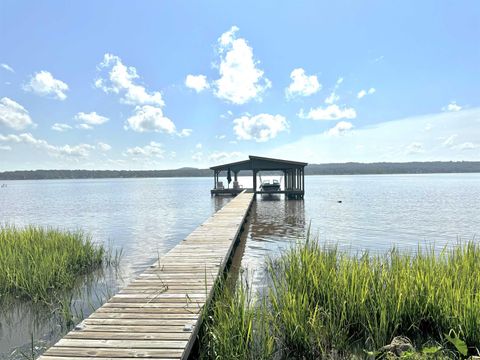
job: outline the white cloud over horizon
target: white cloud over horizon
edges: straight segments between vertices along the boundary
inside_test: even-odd
[[[30,133],[22,133],[17,135],[15,134],[4,135],[0,134],[0,143],[2,142],[9,143],[26,144],[42,150],[46,151],[49,155],[57,157],[80,158],[84,158],[89,156],[91,151],[95,149],[95,146],[88,144],[83,143],[75,145],[68,145],[70,144],[59,146],[53,145],[49,143],[45,140],[36,138]]]
[[[452,112],[445,112],[411,117],[350,129],[347,136],[330,136],[328,130],[314,135],[308,135],[296,141],[276,147],[268,152],[267,156],[304,159],[312,163],[355,162],[380,162],[431,161],[458,161],[462,160],[477,161],[480,157],[480,108]]]
[[[332,128],[327,131],[328,136],[338,136],[343,135],[354,127],[352,123],[344,121],[340,121]]]
[[[446,106],[441,108],[443,109],[440,110],[445,111],[454,112],[462,110],[463,107],[459,105],[454,101],[452,101]]]
[[[36,73],[30,78],[29,82],[24,85],[23,89],[28,92],[32,92],[38,95],[48,97],[59,100],[64,101],[67,97],[66,92],[69,90],[69,86],[64,82],[55,78],[50,72],[43,70]]]
[[[311,108],[306,114],[302,108],[298,114],[298,116],[303,119],[331,121],[332,120],[351,119],[355,119],[357,116],[356,110],[353,108],[345,106],[341,108],[337,104],[333,104],[326,107],[320,107],[315,108]]]
[[[406,146],[406,153],[407,155],[414,154],[424,153],[424,148],[422,143],[418,142],[414,142]]]

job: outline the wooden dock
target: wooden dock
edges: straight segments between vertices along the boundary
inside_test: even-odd
[[[202,322],[202,308],[213,296],[214,285],[224,271],[236,240],[239,236],[254,197],[253,193],[244,192],[233,199],[194,231],[185,239],[144,272],[43,354],[39,359],[44,360],[83,360],[88,357],[103,360],[120,358],[187,359],[195,341]]]

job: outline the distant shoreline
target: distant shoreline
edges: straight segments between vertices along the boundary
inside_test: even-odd
[[[435,174],[458,173],[480,173],[480,161],[476,162],[467,161],[449,162],[438,162],[378,163],[347,163],[313,164],[308,165],[305,169],[305,175],[371,175],[404,174]],[[213,173],[211,169],[183,168],[170,170],[30,170],[26,171],[22,170],[0,172],[0,181],[5,180],[35,180],[58,179],[97,179],[120,178],[158,178],[189,177],[211,177]],[[240,173],[240,176],[251,174],[249,171]]]

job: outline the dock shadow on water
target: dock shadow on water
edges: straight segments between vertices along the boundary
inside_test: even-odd
[[[121,269],[118,264],[106,263],[100,268],[88,274],[79,276],[72,290],[60,292],[53,297],[48,303],[39,301],[35,302],[16,298],[12,296],[6,296],[0,299],[0,360],[19,360],[32,359],[37,357],[75,326],[79,322],[91,314],[117,292],[124,282]]]
[[[251,285],[255,288],[263,288],[266,276],[265,258],[269,257],[274,257],[282,253],[283,250],[291,246],[305,235],[308,227],[305,217],[305,207],[304,200],[288,200],[284,199],[284,195],[271,195],[263,196],[257,195],[257,199],[252,205],[251,211],[243,233],[242,233],[238,247],[235,252],[232,260],[231,273],[231,278],[237,278],[240,271],[248,270],[247,276]]]

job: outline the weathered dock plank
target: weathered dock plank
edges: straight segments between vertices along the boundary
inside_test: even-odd
[[[93,358],[97,360],[138,358],[161,359],[186,359],[189,355],[202,322],[202,308],[212,297],[215,284],[224,270],[231,253],[235,241],[240,233],[255,194],[243,192],[207,220],[189,235],[184,240],[111,298],[73,330],[66,335],[40,357],[39,360],[83,360],[87,358]]]

